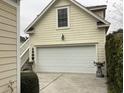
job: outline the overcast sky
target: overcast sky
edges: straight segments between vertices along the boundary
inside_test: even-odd
[[[110,26],[109,32],[115,31],[116,30],[120,28],[122,28],[123,24],[123,14],[122,16],[123,12],[123,7],[122,0],[76,0],[79,2],[83,5],[86,6],[103,5],[108,5],[107,9],[106,20],[108,20],[111,24],[111,28]],[[24,30],[36,17],[46,6],[51,0],[21,0],[20,12],[21,18],[21,30],[20,35],[25,36]]]

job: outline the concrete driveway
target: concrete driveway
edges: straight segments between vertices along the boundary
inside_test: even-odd
[[[103,78],[96,78],[95,74],[71,74],[55,73],[38,73],[40,84],[40,93],[107,93],[107,89],[106,80]]]

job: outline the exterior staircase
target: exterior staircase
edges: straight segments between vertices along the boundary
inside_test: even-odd
[[[20,62],[21,67],[20,65],[22,71],[26,68],[28,67],[26,66],[30,64],[28,64],[29,62],[29,47],[30,49],[29,39],[28,39],[21,45],[20,50],[20,54],[21,64]]]

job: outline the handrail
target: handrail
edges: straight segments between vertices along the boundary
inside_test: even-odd
[[[29,58],[29,49],[22,55],[21,60],[21,65],[20,63],[21,69],[25,63],[26,63]]]
[[[29,50],[30,46],[29,43],[29,39],[28,39],[21,45],[20,50],[20,54],[21,64],[20,62],[21,68],[29,58]]]
[[[23,55],[29,50],[29,46],[20,56],[20,58],[24,56]]]
[[[21,48],[27,43],[29,42],[29,38],[19,47]]]
[[[22,54],[27,48],[28,46],[29,48],[29,39],[28,39],[21,45],[20,50],[20,55],[22,55]]]

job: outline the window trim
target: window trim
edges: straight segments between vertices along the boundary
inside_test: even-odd
[[[65,6],[63,7],[56,8],[56,29],[66,29],[70,28],[70,15],[69,17],[70,13],[69,10],[70,12],[69,6]],[[68,22],[68,23],[66,27],[58,27],[58,10],[60,9],[64,9],[67,8],[67,14],[68,20],[67,18]]]

